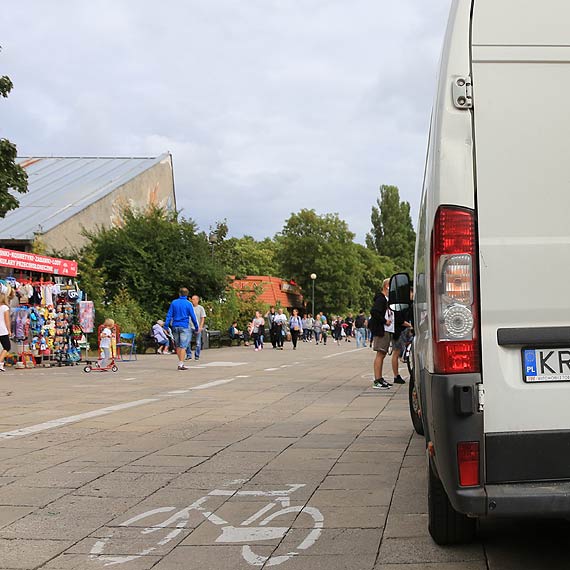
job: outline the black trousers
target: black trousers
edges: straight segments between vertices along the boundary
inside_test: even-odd
[[[291,330],[291,337],[292,343],[294,348],[296,348],[298,339],[299,337],[299,332],[301,331],[295,330]]]

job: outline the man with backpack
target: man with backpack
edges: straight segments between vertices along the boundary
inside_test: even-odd
[[[355,330],[356,348],[366,347],[366,328],[367,320],[363,310],[361,310],[357,316],[354,324]]]

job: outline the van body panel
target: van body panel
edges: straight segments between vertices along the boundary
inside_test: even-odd
[[[473,45],[535,45],[539,46],[560,45],[570,45],[568,22],[570,18],[570,3],[566,0],[474,0]]]
[[[564,363],[569,373],[545,383],[523,374],[533,353],[523,354],[524,350],[566,349],[570,359],[570,275],[565,272],[570,253],[570,115],[567,111],[570,86],[570,0],[453,0],[442,56],[437,93],[432,115],[425,175],[419,212],[414,276],[415,294],[414,384],[419,396],[424,433],[430,445],[430,464],[442,484],[453,511],[477,517],[570,515],[570,381],[570,360]],[[438,374],[434,373],[431,287],[439,283],[431,273],[432,234],[437,211],[442,206],[469,208],[475,211],[478,255],[474,286],[479,295],[478,315],[474,318],[480,329],[481,372],[466,374]],[[479,484],[460,486],[458,443],[479,442]],[[472,78],[473,108],[456,108],[451,85],[459,76]],[[431,524],[441,523],[442,504],[428,500]],[[437,527],[436,537],[447,536],[447,530]]]
[[[455,0],[452,5],[440,64],[438,89],[433,109],[423,191],[421,200],[415,263],[416,268],[415,291],[416,320],[417,368],[433,371],[432,336],[430,286],[430,238],[433,228],[433,218],[430,214],[441,203],[457,204],[471,209],[475,207],[472,123],[470,113],[456,109],[452,95],[452,83],[456,77],[470,76],[470,48],[469,41],[471,18],[471,0]]]
[[[485,433],[561,430],[569,429],[570,382],[543,384],[528,384],[523,381],[521,349],[534,346],[498,346],[497,331],[502,328],[522,328],[531,329],[562,327],[570,322],[570,298],[565,268],[570,252],[570,168],[568,134],[570,130],[570,114],[565,112],[570,84],[570,46],[556,48],[495,46],[491,48],[473,48],[473,84],[478,224],[480,256],[480,302],[482,373],[486,396],[485,413]],[[484,0],[475,0],[473,28],[481,30],[496,25],[486,19],[496,12],[477,7],[489,4]],[[517,4],[516,18],[531,18],[540,2],[529,8]],[[570,2],[563,12],[570,15]],[[565,347],[570,348],[570,336]]]

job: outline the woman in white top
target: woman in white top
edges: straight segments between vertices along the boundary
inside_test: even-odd
[[[252,335],[254,340],[255,350],[256,351],[263,349],[263,340],[265,320],[264,319],[259,311],[256,311],[255,316],[252,322]]]
[[[4,362],[6,354],[9,352],[11,345],[10,346],[11,326],[8,294],[2,293],[0,295],[0,343],[1,347],[0,356],[0,372],[4,372]]]
[[[294,350],[296,350],[297,342],[300,335],[302,335],[303,331],[302,319],[299,317],[297,309],[293,309],[293,313],[289,321],[289,325],[291,334],[291,338]]]

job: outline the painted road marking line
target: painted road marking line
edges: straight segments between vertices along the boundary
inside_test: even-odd
[[[323,358],[327,359],[355,352],[357,351],[361,351],[365,349],[365,347],[362,348],[354,349],[337,353],[330,355],[324,356]]]
[[[248,375],[237,375],[236,378],[250,378],[250,376]]]
[[[197,365],[196,368],[201,367],[199,368],[214,367],[232,367],[239,366],[247,364],[246,362],[242,362],[220,361],[213,361],[215,362],[211,362]]]
[[[220,385],[226,384],[231,382],[235,380],[235,378],[231,378],[229,379],[213,381],[208,383],[193,387],[189,388],[189,390],[201,390],[209,388]]]
[[[175,395],[188,393],[190,391],[188,390],[173,390],[175,391],[170,391],[165,394],[171,395]]]
[[[115,405],[85,413],[52,420],[39,424],[7,432],[0,433],[0,439],[9,439],[28,435],[74,423],[84,420],[109,414],[118,411],[158,401],[160,398],[151,398]]]
[[[220,385],[226,384],[235,380],[234,377],[229,379],[219,380],[200,385],[184,390],[166,394],[160,394],[155,398],[151,398],[139,400],[111,406],[93,411],[57,419],[23,428],[0,433],[0,440],[22,437],[47,430],[56,428],[73,423],[109,414],[115,412],[155,402],[160,401],[161,397],[165,397],[174,393],[185,393],[191,390],[201,390]]]
[[[264,369],[264,371],[275,371],[280,369],[278,368],[266,368],[268,369]]]
[[[135,377],[129,377],[127,378],[122,379],[124,380],[134,380],[137,378]]]

